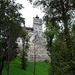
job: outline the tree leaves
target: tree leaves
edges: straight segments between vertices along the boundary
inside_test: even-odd
[[[47,40],[47,50],[49,51],[51,59],[51,66],[50,66],[51,68],[49,73],[51,74],[49,75],[74,75],[75,73],[74,65],[75,57],[74,58],[75,52],[75,47],[74,45],[75,41],[74,37],[75,38],[74,22],[71,23],[71,21],[73,21],[72,19],[74,18],[72,17],[71,16],[75,10],[75,1],[73,0],[38,0],[36,1],[35,2],[36,6],[40,5],[43,9],[45,13],[44,20],[46,24],[46,30],[45,32]],[[63,27],[62,31],[60,28],[62,28]],[[59,24],[62,23],[62,25]]]
[[[22,30],[21,24],[25,24],[24,20],[25,19],[21,17],[21,13],[19,13],[19,10],[22,9],[22,5],[20,4],[15,3],[15,1],[13,0],[0,0],[0,45],[1,49],[0,47],[0,52],[1,56],[0,54],[1,59],[0,60],[2,63],[0,63],[1,67],[0,65],[0,75],[1,75],[3,67],[4,61],[8,59],[8,56],[7,56],[9,53],[9,60],[11,60],[16,57],[17,53],[17,49],[16,49],[18,46],[16,42],[18,37],[21,37],[22,33],[25,35],[28,33],[24,32],[26,33],[23,33],[23,28]]]

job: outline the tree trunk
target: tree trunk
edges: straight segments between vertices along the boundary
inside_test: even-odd
[[[36,54],[34,57],[34,75],[35,75],[36,67]]]
[[[25,57],[24,59],[25,53],[24,51],[25,47],[25,42],[23,38],[23,50],[22,61],[22,67],[25,71]]]
[[[8,54],[7,65],[7,75],[9,75],[9,60],[10,62],[9,57],[9,48],[8,50]]]
[[[72,75],[75,75],[75,70],[74,69],[72,73],[74,74]]]
[[[6,49],[1,60],[1,64],[0,71],[0,75],[2,75],[2,69],[3,71],[4,64],[6,53],[7,50]]]
[[[32,75],[35,75],[36,67],[36,56],[35,45],[34,46],[34,74]]]
[[[5,56],[2,57],[2,58],[0,70],[0,75],[2,75],[2,72],[4,64]]]
[[[7,75],[9,75],[9,69],[10,57],[10,49],[11,51],[10,42],[10,38],[11,40],[10,33],[10,27],[8,27],[9,32],[8,33],[8,37],[9,35],[8,40],[8,52],[7,63]]]

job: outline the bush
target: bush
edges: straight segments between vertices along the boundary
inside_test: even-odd
[[[48,63],[49,63],[49,60],[46,60],[43,62]]]

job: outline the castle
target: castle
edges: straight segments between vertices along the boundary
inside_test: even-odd
[[[36,61],[43,62],[41,61],[49,60],[49,57],[47,53],[46,46],[46,39],[44,34],[42,30],[42,20],[37,16],[35,17],[33,17],[33,28],[26,28],[27,32],[28,31],[30,38],[29,44],[30,44],[28,55],[28,61],[34,61],[34,58],[36,58]]]
[[[34,60],[35,58],[36,60],[36,62],[41,62],[47,60],[49,60],[49,57],[47,53],[48,53],[46,49],[46,42],[47,44],[45,36],[42,30],[42,20],[37,16],[35,17],[33,17],[33,28],[27,27],[25,27],[25,29],[28,33],[28,34],[30,37],[29,43],[30,45],[28,52],[28,61],[29,61],[33,62]]]

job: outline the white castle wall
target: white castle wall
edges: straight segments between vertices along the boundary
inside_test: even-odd
[[[38,18],[34,17],[36,18],[33,18],[33,27],[34,31],[29,32],[29,34],[31,38],[30,39],[30,43],[29,41],[30,45],[30,46],[28,54],[28,61],[34,61],[34,51],[36,55],[36,61],[40,61],[41,62],[45,60],[49,60],[49,57],[47,53],[46,46],[46,38],[44,38],[44,35],[42,31],[42,20]],[[36,36],[36,37],[35,38],[35,36]]]
[[[36,59],[37,63],[38,61],[41,62],[47,60],[49,60],[49,57],[47,53],[48,53],[46,49],[46,42],[47,44],[45,36],[42,31],[42,20],[39,18],[34,17],[33,20],[33,28],[29,28],[25,29],[28,31],[28,34],[30,37],[29,43],[30,45],[27,55],[28,53],[28,61],[29,61],[33,62],[34,60],[34,53],[35,51]],[[19,37],[17,42],[20,48],[21,47],[22,49],[22,39],[20,38]]]

